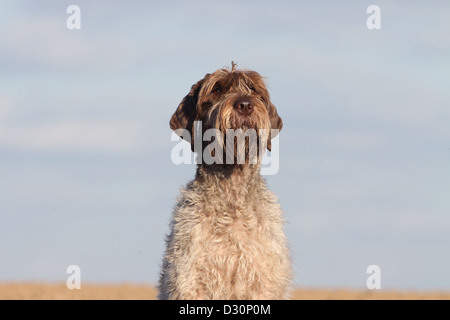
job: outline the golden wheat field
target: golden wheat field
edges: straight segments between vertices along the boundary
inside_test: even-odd
[[[83,285],[80,290],[68,290],[65,284],[33,283],[0,283],[0,300],[126,300],[130,299],[135,300],[151,300],[156,299],[157,291],[154,287],[147,285],[130,285],[126,284],[118,285],[99,285],[95,284]],[[291,299],[296,300],[399,300],[450,300],[450,292],[415,292],[387,291],[379,290],[379,291],[340,289],[298,289],[293,292]]]

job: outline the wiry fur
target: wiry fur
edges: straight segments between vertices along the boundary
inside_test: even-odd
[[[276,196],[268,190],[264,180],[260,174],[260,159],[257,164],[199,164],[194,180],[183,189],[174,211],[170,227],[170,232],[166,239],[167,246],[164,258],[159,286],[159,299],[284,299],[288,298],[292,272],[289,252],[284,234],[282,213]],[[228,128],[236,128],[281,129],[282,122],[269,98],[268,93],[260,76],[256,72],[236,70],[234,63],[232,70],[222,69],[211,75],[207,75],[194,86],[189,94],[185,97],[172,118],[170,123],[172,129],[186,128],[194,134],[193,119],[204,121],[203,131],[210,127],[218,128],[222,131]],[[233,102],[243,97],[251,101],[255,109],[250,118],[242,117],[233,110]],[[218,81],[229,81],[228,87],[224,84],[219,95],[211,92]]]

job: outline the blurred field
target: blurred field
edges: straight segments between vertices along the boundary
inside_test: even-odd
[[[128,285],[85,285],[79,290],[70,290],[63,284],[20,283],[0,283],[0,300],[20,300],[25,299],[32,300],[47,299],[66,300],[89,300],[93,299],[106,300],[124,300],[128,299],[139,300],[149,300],[156,299],[157,292],[156,289],[150,286]],[[301,289],[293,291],[292,299],[309,300],[374,300],[383,299],[390,300],[394,299],[403,300],[434,300],[439,299],[446,300],[450,300],[450,292],[413,292],[391,291],[364,291],[352,290]]]

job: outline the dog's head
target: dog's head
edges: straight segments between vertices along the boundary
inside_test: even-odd
[[[202,125],[201,129],[202,133],[209,129],[218,129],[225,135],[227,129],[241,129],[245,131],[252,129],[267,134],[264,138],[267,142],[267,149],[272,150],[270,141],[272,129],[281,130],[283,123],[270,99],[268,91],[260,74],[254,71],[238,69],[233,62],[231,70],[226,68],[218,70],[211,74],[206,74],[206,76],[193,85],[190,91],[181,102],[170,120],[170,128],[178,133],[182,128],[190,133],[191,142],[181,134],[178,134],[190,142],[193,151],[194,137],[200,128],[195,126],[195,121],[201,121]]]

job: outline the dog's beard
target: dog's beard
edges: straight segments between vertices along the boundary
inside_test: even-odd
[[[252,101],[253,111],[248,115],[244,115],[235,110],[234,105],[237,99],[230,98],[212,105],[207,115],[204,130],[211,129],[215,129],[217,133],[214,136],[214,141],[215,147],[207,150],[219,163],[230,164],[255,164],[260,162],[263,154],[267,146],[267,141],[269,137],[270,125],[269,116],[266,108],[262,101]]]

